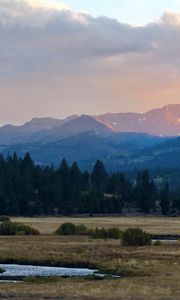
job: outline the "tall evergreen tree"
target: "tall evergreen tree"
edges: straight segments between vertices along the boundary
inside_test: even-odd
[[[74,162],[71,167],[70,170],[71,189],[72,204],[74,212],[78,212],[78,208],[80,205],[80,199],[82,188],[82,175],[80,170],[76,162]]]
[[[160,202],[161,210],[163,215],[169,215],[171,207],[170,196],[169,185],[170,184],[166,183],[163,189],[160,194]]]
[[[108,183],[108,175],[105,169],[103,162],[99,160],[98,159],[93,168],[93,170],[91,176],[92,183],[95,189],[99,192],[106,192]]]
[[[153,181],[151,181],[149,174],[150,173],[146,170],[138,174],[137,179],[137,184],[135,189],[136,195],[136,200],[137,204],[142,212],[144,213],[148,213],[153,209],[155,205],[155,201],[153,193],[154,191],[154,185]]]
[[[66,213],[72,213],[73,209],[72,204],[73,200],[73,196],[71,182],[70,169],[66,160],[64,158],[61,162],[59,170],[60,178],[61,176],[62,188],[62,199],[63,211]]]
[[[89,213],[95,214],[96,213],[121,213],[123,208],[130,210],[135,209],[147,213],[156,209],[156,200],[160,199],[161,210],[164,215],[168,215],[172,209],[175,213],[180,212],[180,187],[171,192],[167,183],[158,193],[155,183],[150,177],[148,171],[143,171],[138,173],[135,187],[122,173],[114,173],[109,176],[105,169],[104,165],[101,161],[97,161],[91,174],[87,171],[82,173],[75,161],[69,168],[67,161],[63,159],[58,170],[53,167],[43,167],[35,165],[28,153],[21,160],[15,153],[11,156],[9,156],[5,159],[0,154],[0,214],[17,215],[52,215],[56,214]]]

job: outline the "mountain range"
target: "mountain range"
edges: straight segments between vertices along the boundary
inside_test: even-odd
[[[146,133],[151,135],[162,136],[176,136],[180,134],[180,104],[170,104],[161,108],[151,110],[143,114],[133,113],[118,113],[101,115],[95,118],[99,121],[111,127],[118,132],[141,132]]]
[[[20,126],[6,125],[0,128],[0,152],[6,155],[15,151],[21,156],[28,151],[32,156],[36,163],[45,165],[53,163],[57,165],[64,156],[69,161],[77,160],[82,168],[90,168],[93,163],[96,159],[100,159],[104,160],[109,169],[126,169],[150,167],[177,167],[180,160],[180,138],[178,138],[180,131],[180,104],[171,104],[160,108],[151,110],[143,114],[135,113],[109,113],[102,115],[95,116],[83,115],[80,116],[74,115],[64,119],[44,118],[34,118],[30,121]]]

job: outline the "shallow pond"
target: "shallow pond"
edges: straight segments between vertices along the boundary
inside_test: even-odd
[[[0,280],[6,277],[7,278],[25,277],[32,276],[51,277],[60,276],[58,277],[67,276],[71,277],[78,276],[76,277],[83,276],[88,276],[93,275],[98,271],[96,270],[87,269],[81,268],[72,268],[52,267],[38,266],[24,265],[0,264],[0,268],[1,268],[6,271],[5,272],[0,274]]]

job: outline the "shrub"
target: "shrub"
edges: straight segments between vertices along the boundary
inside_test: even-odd
[[[117,228],[109,228],[108,231],[108,238],[111,239],[120,239],[120,238],[122,234],[122,232]]]
[[[96,228],[92,233],[92,237],[94,238],[103,239],[119,239],[121,235],[121,231],[117,228],[110,228],[106,230],[105,228],[101,228],[101,229]]]
[[[8,221],[6,222],[2,222],[4,223],[0,224],[0,235],[33,235],[39,235],[39,231],[38,230],[31,227],[27,225],[20,223]]]
[[[16,234],[18,236],[23,236],[27,234],[23,231],[17,231]]]
[[[76,233],[76,226],[72,223],[64,223],[60,225],[56,231],[57,234],[62,235],[75,235]]]
[[[107,239],[108,238],[107,233],[107,231],[103,228],[99,228],[101,229],[97,228],[93,231],[92,236],[93,238],[100,239]]]
[[[58,228],[55,233],[61,235],[87,235],[97,239],[119,239],[121,235],[121,231],[117,228],[111,228],[107,229],[103,228],[89,229],[84,225],[76,225],[72,223],[62,223]]]
[[[153,245],[156,246],[161,246],[162,244],[163,243],[159,240],[155,240],[157,241],[154,241]]]
[[[122,233],[122,241],[123,245],[130,246],[138,246],[151,245],[151,239],[150,234],[149,234],[141,229],[139,228],[130,228],[126,230]]]
[[[76,227],[76,234],[79,235],[85,235],[89,232],[88,231],[86,226],[82,224],[83,225],[78,225],[74,226]]]
[[[64,223],[60,225],[56,231],[56,234],[63,235],[88,235],[88,230],[86,226],[82,224],[83,225],[76,225],[72,223]]]
[[[88,229],[87,230],[87,235],[91,237],[93,237],[94,231],[94,229],[90,228]]]
[[[3,215],[5,216],[0,216],[0,222],[3,222],[10,221],[10,217],[8,216],[7,216]]]

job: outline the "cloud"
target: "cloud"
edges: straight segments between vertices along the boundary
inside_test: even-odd
[[[61,2],[56,1],[40,0],[25,0],[26,3],[30,6],[36,9],[46,9],[53,10],[51,9],[55,10],[54,9],[59,11],[66,10],[70,10],[70,7],[65,4]]]
[[[70,11],[69,7],[63,3],[54,1],[44,0],[0,0],[0,22],[1,26],[16,26],[18,25],[30,27],[38,27],[46,24],[54,17],[59,13],[65,11]]]
[[[167,102],[179,101],[180,93],[178,84],[180,77],[180,12],[167,11],[159,21],[142,26],[131,26],[106,17],[93,18],[89,14],[73,12],[66,4],[54,1],[42,0],[0,0],[0,91],[7,103],[14,101],[13,106],[26,104],[31,115],[37,111],[33,108],[40,97],[44,99],[44,107],[40,100],[37,115],[49,113],[49,101],[61,109],[61,114],[84,112],[97,113],[102,111],[133,110],[150,108],[156,100],[159,104]],[[57,108],[50,110],[51,114],[57,114]],[[33,94],[26,96],[33,89]],[[28,104],[24,98],[28,97]]]
[[[180,25],[180,13],[177,12],[173,10],[168,10],[170,11],[165,12],[162,18],[162,22],[165,24],[172,25]]]

